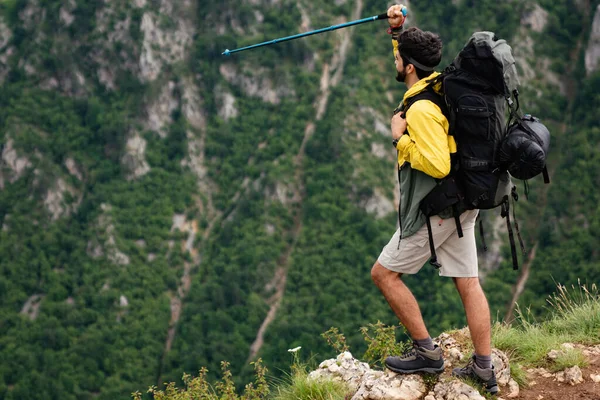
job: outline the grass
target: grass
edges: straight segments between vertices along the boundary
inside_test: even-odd
[[[508,354],[511,361],[511,374],[521,387],[527,384],[525,373],[521,367],[543,367],[555,372],[575,365],[582,367],[588,365],[585,356],[577,349],[561,349],[562,343],[573,343],[592,344],[600,342],[600,294],[596,285],[592,285],[590,289],[580,283],[578,287],[573,286],[569,289],[562,285],[558,285],[558,291],[547,300],[552,312],[547,320],[537,323],[528,310],[524,312],[517,307],[517,322],[514,326],[498,323],[493,328],[493,340],[494,346]],[[547,356],[550,350],[560,350],[558,357],[551,361]]]
[[[272,400],[344,400],[351,391],[344,383],[335,381],[322,379],[316,380],[312,379],[308,379],[308,373],[305,365],[295,365],[292,369],[292,373],[290,374],[272,390]]]

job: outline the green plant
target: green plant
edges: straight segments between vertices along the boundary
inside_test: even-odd
[[[215,400],[258,400],[267,398],[270,392],[266,379],[267,368],[262,365],[262,360],[258,358],[257,362],[250,363],[254,365],[256,379],[254,384],[250,383],[245,386],[244,393],[240,396],[236,395],[236,390],[229,367],[229,363],[224,361],[221,363],[222,371],[222,380],[213,386],[208,382],[207,377],[208,370],[204,367],[199,371],[198,377],[192,377],[188,374],[183,374],[183,380],[186,387],[182,389],[177,388],[174,382],[167,383],[165,390],[160,390],[155,386],[150,387],[148,391],[155,400],[187,400],[192,399]],[[143,395],[139,392],[134,392],[131,397],[135,400],[141,400]]]
[[[549,366],[549,369],[553,372],[561,371],[567,368],[575,366],[584,367],[588,365],[587,359],[583,353],[578,349],[569,348],[559,351],[558,355]]]
[[[339,332],[338,328],[332,327],[328,330],[320,335],[326,340],[328,344],[336,350],[336,352],[340,353],[350,350],[346,342],[346,338],[343,334]]]
[[[388,356],[405,352],[409,346],[408,344],[401,342],[397,342],[395,332],[398,327],[396,326],[387,326],[379,321],[375,324],[369,324],[365,327],[361,327],[360,330],[363,335],[365,341],[368,343],[368,347],[363,357],[371,364],[376,364],[383,365],[385,360]]]

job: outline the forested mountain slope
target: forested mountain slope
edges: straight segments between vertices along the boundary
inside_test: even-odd
[[[299,345],[323,359],[334,354],[319,335],[333,325],[342,329],[354,350],[364,346],[358,327],[380,320],[390,325],[397,322],[370,279],[370,267],[395,229],[397,194],[393,149],[390,144],[389,119],[405,88],[396,82],[387,23],[376,22],[224,57],[222,51],[384,12],[389,3],[363,0],[310,1],[148,0],[2,0],[0,10],[0,399],[125,399],[135,390],[208,367],[216,377],[221,359],[230,361],[234,375],[247,382],[253,358],[261,356],[271,371],[284,370],[290,359],[286,349]],[[411,24],[440,33],[445,45],[443,65],[449,63],[474,30],[492,30],[513,45],[521,73],[523,110],[538,116],[552,129],[551,185],[544,186],[539,178],[532,181],[528,202],[523,194],[516,210],[529,253],[520,272],[512,271],[503,225],[492,212],[486,218],[486,237],[492,251],[480,256],[493,315],[505,317],[516,289],[520,304],[543,316],[545,299],[556,283],[599,282],[600,268],[600,143],[600,6],[599,1],[568,0],[510,1],[425,0],[408,4]],[[450,281],[439,278],[427,265],[419,276],[408,279],[435,334],[463,324],[462,307]]]

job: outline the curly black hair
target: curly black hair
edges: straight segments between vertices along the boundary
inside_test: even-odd
[[[398,39],[398,46],[404,65],[414,64],[408,60],[409,57],[421,64],[427,67],[435,67],[440,63],[442,54],[442,41],[438,35],[428,31],[423,31],[415,27],[411,27],[401,33]],[[416,72],[419,79],[422,79],[430,75],[432,71],[425,71],[415,66]]]

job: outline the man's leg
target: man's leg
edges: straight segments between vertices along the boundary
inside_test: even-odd
[[[489,357],[491,354],[491,320],[489,308],[487,300],[477,277],[469,278],[453,278],[454,282],[462,300],[466,315],[468,325],[475,350],[475,354],[479,356]]]
[[[384,267],[378,261],[372,266],[371,275],[373,280],[402,324],[406,329],[413,340],[421,340],[429,338],[429,334],[427,330],[418,304],[414,296],[408,287],[404,284],[400,278],[402,274],[390,270]]]
[[[462,378],[468,377],[478,379],[483,385],[486,391],[491,394],[497,394],[499,390],[497,383],[494,369],[491,362],[491,320],[489,308],[485,295],[480,285],[478,278],[474,277],[470,278],[453,278],[463,303],[467,317],[467,321],[475,351],[475,355],[465,367],[453,369],[453,375]]]
[[[414,347],[412,351],[401,356],[388,357],[385,362],[388,369],[399,373],[413,373],[417,372],[440,373],[444,371],[444,362],[441,349],[434,345],[425,326],[419,306],[410,289],[400,280],[401,274],[387,269],[377,261],[374,265],[371,272],[373,281],[383,294],[391,308],[409,333],[414,342]]]

